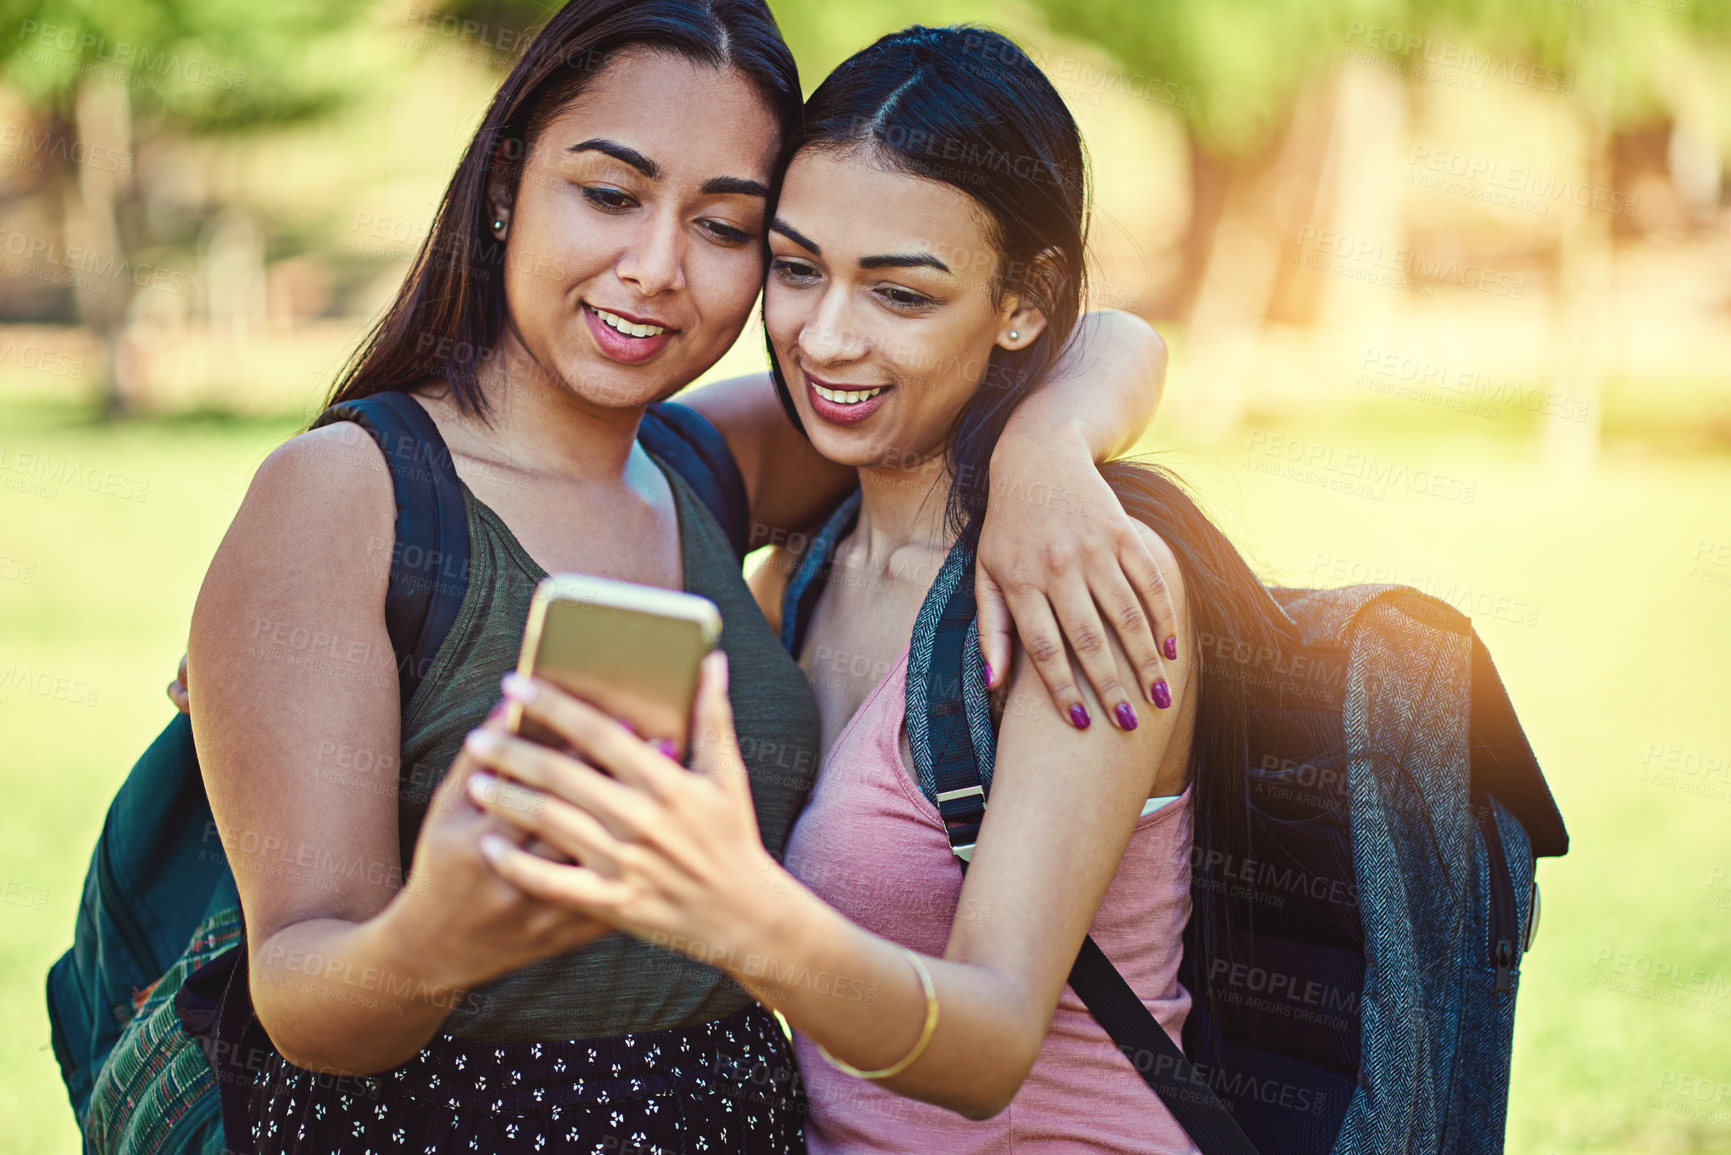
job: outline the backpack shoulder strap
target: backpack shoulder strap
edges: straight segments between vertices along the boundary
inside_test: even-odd
[[[959,543],[946,559],[919,613],[910,647],[907,693],[908,734],[918,780],[945,820],[951,847],[965,873],[987,802],[995,745],[975,621],[974,558],[966,543]],[[1067,982],[1204,1155],[1257,1155],[1256,1149],[1195,1066],[1185,1056],[1091,937],[1085,937]]]
[[[910,643],[906,684],[907,728],[919,787],[938,809],[949,831],[952,850],[963,863],[969,863],[983,814],[995,759],[995,731],[984,689],[983,659],[979,652],[974,585],[974,560],[971,548],[959,543],[945,559],[921,608]]]
[[[723,435],[697,411],[678,402],[668,401],[649,405],[640,424],[638,438],[645,448],[678,473],[692,487],[724,531],[737,556],[743,560],[749,549],[750,509],[743,477]]]
[[[392,479],[397,510],[391,568],[385,608],[386,622],[398,663],[401,704],[406,709],[455,620],[467,589],[470,545],[461,486],[448,449],[431,417],[409,394],[385,392],[331,406],[313,424],[313,429],[341,421],[355,422],[368,432],[383,451]]]
[[[783,592],[781,623],[781,640],[787,652],[797,660],[802,649],[812,614],[827,580],[837,544],[856,526],[861,498],[860,490],[855,489],[831,514],[806,542],[796,567]]]

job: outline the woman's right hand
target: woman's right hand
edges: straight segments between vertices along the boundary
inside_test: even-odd
[[[417,841],[411,869],[401,892],[380,916],[407,947],[400,956],[418,966],[431,963],[432,976],[423,976],[440,988],[460,989],[595,940],[611,930],[599,921],[529,896],[501,878],[478,853],[480,836],[494,832],[517,842],[530,853],[556,862],[569,861],[539,838],[524,840],[513,827],[484,813],[469,800],[465,786],[470,773],[483,768],[462,750],[433,795]],[[184,653],[167,693],[180,713],[190,715],[187,657]],[[496,709],[479,728],[503,731],[502,710]]]
[[[426,982],[445,989],[465,989],[526,965],[586,944],[612,929],[590,917],[531,896],[498,875],[478,848],[482,835],[495,834],[522,845],[527,841],[517,828],[482,811],[467,797],[469,775],[485,768],[461,750],[430,800],[403,888],[380,916],[382,929]],[[505,733],[501,711],[495,711],[479,729]],[[537,842],[524,848],[545,857],[555,857],[551,848]]]
[[[464,786],[470,773],[481,767],[461,750],[430,802],[403,891],[380,917],[390,920],[393,934],[403,934],[413,946],[402,954],[416,962],[434,961],[440,987],[461,988],[594,940],[610,930],[600,922],[530,897],[506,882],[479,857],[478,842],[482,834],[497,833],[523,843],[514,828],[483,813],[469,800]],[[169,684],[167,694],[181,713],[190,715],[187,658],[182,654],[176,679]],[[523,844],[524,850],[553,861],[569,861],[538,837]],[[503,730],[498,710],[480,728]]]

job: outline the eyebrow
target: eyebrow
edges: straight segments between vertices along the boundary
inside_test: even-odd
[[[571,146],[568,151],[572,153],[578,153],[586,151],[599,151],[633,168],[651,180],[659,179],[660,169],[656,163],[636,150],[612,140],[601,138],[592,138]]]
[[[659,180],[661,173],[659,165],[638,151],[618,142],[603,138],[593,138],[571,146],[569,152],[599,151],[629,166],[651,180]],[[768,199],[770,189],[761,182],[739,177],[724,176],[709,178],[700,188],[701,195],[743,195]]]
[[[704,182],[700,189],[701,195],[743,195],[768,199],[769,193],[768,187],[760,182],[744,178],[732,177],[714,177]]]
[[[785,236],[807,250],[815,256],[822,256],[822,250],[819,246],[779,217],[776,217],[769,226],[770,230]]]
[[[949,266],[934,254],[919,252],[908,254],[899,254],[864,257],[859,260],[859,267],[864,269],[930,267],[954,276]],[[822,248],[778,216],[770,223],[769,230],[785,236],[816,256],[822,256]]]
[[[900,254],[864,257],[860,259],[859,266],[864,269],[930,267],[952,275],[950,267],[934,254],[921,252],[909,254]]]

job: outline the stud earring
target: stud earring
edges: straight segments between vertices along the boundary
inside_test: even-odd
[[[1019,340],[1019,332],[1015,330],[1010,330],[1007,337],[1012,341]]]
[[[492,224],[492,230],[497,238],[504,239],[506,227],[504,220],[500,219],[495,219]]]

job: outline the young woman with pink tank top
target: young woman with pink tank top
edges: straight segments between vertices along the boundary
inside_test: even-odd
[[[908,638],[935,575],[954,545],[977,538],[997,434],[1073,335],[1084,269],[1085,169],[1077,127],[1049,82],[1011,41],[977,29],[910,29],[883,39],[839,67],[810,99],[773,222],[765,317],[783,399],[822,455],[858,469],[858,511],[806,624],[799,658],[817,692],[825,756],[814,792],[790,839],[784,870],[761,847],[727,703],[725,658],[706,660],[689,773],[593,709],[542,682],[507,678],[505,693],[569,740],[576,756],[490,735],[472,753],[491,770],[472,780],[471,795],[491,813],[569,854],[576,865],[549,862],[492,838],[481,847],[498,872],[527,892],[720,967],[791,1024],[810,1104],[806,1141],[819,1152],[1194,1151],[1191,1141],[1065,983],[1084,936],[1091,934],[1175,1042],[1191,1002],[1177,975],[1191,909],[1190,853],[1231,827],[1242,779],[1242,671],[1204,669],[1198,640],[1234,613],[1249,621],[1268,599],[1232,548],[1159,470],[1117,463],[1102,469],[1170,583],[1177,633],[1166,639],[1164,673],[1148,685],[1112,638],[1080,638],[1116,677],[1082,679],[1068,721],[1048,707],[1030,655],[1018,646],[1006,669],[988,670],[999,727],[989,806],[965,878],[954,859],[940,814],[913,776],[903,717]],[[1199,904],[1202,950],[1219,924],[1210,899]],[[759,599],[774,604],[777,565],[760,570]],[[1069,495],[1028,489],[1024,500],[1063,502]]]

